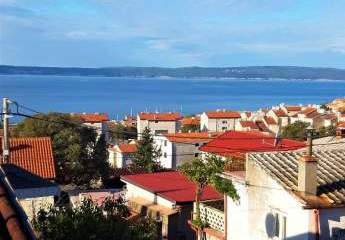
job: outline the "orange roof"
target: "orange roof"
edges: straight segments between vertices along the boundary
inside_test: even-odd
[[[188,118],[183,118],[182,121],[182,125],[199,125],[200,123],[200,117],[186,117]]]
[[[312,107],[308,107],[306,108],[302,111],[301,112],[301,113],[306,115],[306,116],[316,111],[317,109]]]
[[[240,121],[241,126],[244,127],[248,127],[252,129],[259,129],[259,128],[256,123],[257,122],[251,121]]]
[[[136,152],[137,148],[136,144],[119,144],[119,150],[120,148],[121,152],[126,153],[132,153]]]
[[[345,128],[345,122],[339,122],[337,126],[337,127],[341,128]]]
[[[184,142],[193,143],[204,142],[208,142],[220,135],[223,133],[218,133],[198,132],[192,132],[190,133],[176,133],[168,134],[164,135],[168,138],[169,141],[174,142]]]
[[[109,121],[109,117],[108,114],[104,113],[79,113],[77,114],[73,114],[71,115],[77,116],[84,122],[92,123],[103,122]]]
[[[52,179],[56,177],[54,160],[53,156],[51,139],[48,137],[34,137],[30,138],[10,138],[10,156],[9,163],[16,165],[32,173],[40,176],[47,179]],[[1,154],[2,156],[2,146],[0,146]]]
[[[273,110],[274,113],[279,117],[287,117],[286,113],[282,110],[280,109],[278,110]]]
[[[159,121],[176,121],[181,119],[181,117],[180,113],[176,112],[160,113],[150,113],[143,112],[139,113],[140,120],[145,120],[154,121],[158,120]]]
[[[239,112],[223,111],[218,111],[220,112],[214,111],[212,112],[206,112],[206,114],[208,117],[209,118],[225,118],[223,119],[230,118],[241,118],[241,116]]]
[[[273,117],[265,116],[264,118],[265,122],[269,125],[276,125],[277,124]]]
[[[300,111],[302,107],[300,106],[286,106],[285,108],[289,111]]]

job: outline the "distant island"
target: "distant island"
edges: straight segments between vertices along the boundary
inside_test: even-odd
[[[255,78],[268,79],[320,79],[341,80],[345,80],[345,69],[311,67],[285,66],[259,66],[237,67],[183,67],[175,68],[153,67],[117,67],[95,68],[61,67],[48,67],[22,66],[0,65],[0,75],[44,75],[67,76],[91,76],[114,77],[155,77],[188,78],[232,78],[251,79]]]

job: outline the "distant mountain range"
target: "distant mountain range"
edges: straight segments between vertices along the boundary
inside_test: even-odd
[[[238,67],[189,67],[173,68],[151,67],[118,67],[96,68],[57,67],[46,67],[20,66],[0,65],[0,75],[16,75],[20,74],[37,75],[79,76],[93,76],[116,77],[161,77],[184,78],[238,78],[249,79],[253,78],[272,79],[276,78],[287,79],[320,79],[345,80],[345,69],[308,67],[286,66],[260,66]]]

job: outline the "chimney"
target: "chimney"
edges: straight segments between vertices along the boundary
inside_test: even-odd
[[[307,147],[305,155],[300,158],[298,162],[298,191],[304,192],[304,193],[316,195],[317,191],[317,160],[312,154],[312,141],[314,129],[312,127],[308,127],[307,130]]]

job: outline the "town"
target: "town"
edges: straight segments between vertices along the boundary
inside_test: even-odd
[[[296,239],[345,239],[345,98],[322,104],[293,105],[283,104],[253,111],[237,111],[222,109],[184,116],[179,112],[140,112],[136,115],[128,115],[119,121],[110,119],[108,113],[43,113],[14,99],[4,98],[1,129],[0,202],[0,235],[4,239],[150,239],[189,240]],[[11,118],[19,118],[19,122],[13,122]]]

